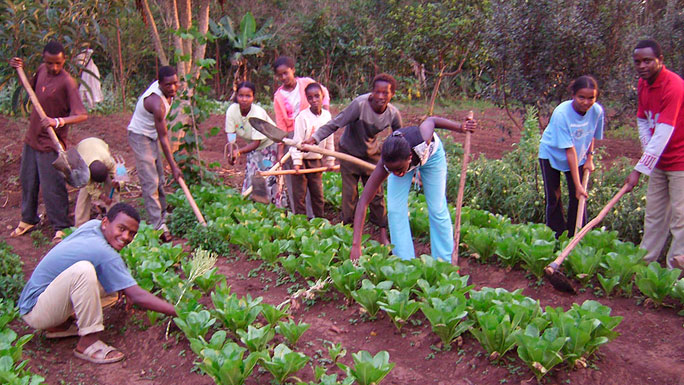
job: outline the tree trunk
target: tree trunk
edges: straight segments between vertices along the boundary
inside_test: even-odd
[[[181,28],[180,23],[178,7],[176,0],[170,0],[173,27],[175,31],[179,30]],[[173,39],[175,51],[180,53],[182,56],[184,53],[182,39],[178,35],[174,34]],[[185,64],[183,61],[179,61],[176,66],[177,66],[178,79],[184,79],[186,73],[185,68]]]
[[[162,45],[158,30],[148,2],[148,0],[142,0],[142,6],[149,24],[151,34],[155,50],[160,61],[164,65],[168,65],[169,63],[164,51]]]
[[[198,21],[198,30],[201,35],[206,35],[208,31],[209,25],[209,20],[210,0],[201,0],[198,13],[199,20]],[[194,64],[192,71],[192,73],[195,79],[199,78],[200,69],[197,63],[205,57],[206,51],[206,42],[202,43],[197,42],[197,45],[196,45],[192,63]]]
[[[192,27],[192,0],[176,0],[179,1],[179,13],[181,29],[188,30]],[[192,49],[193,43],[192,39],[182,39],[183,51],[182,49],[183,55],[189,57],[185,64],[185,73],[188,74],[192,73],[193,63],[193,57],[192,55],[193,51]]]

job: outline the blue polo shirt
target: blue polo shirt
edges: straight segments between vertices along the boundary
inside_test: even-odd
[[[90,261],[95,268],[99,282],[107,293],[113,293],[133,286],[137,284],[118,252],[109,245],[100,228],[101,220],[91,220],[80,227],[72,234],[49,251],[36,267],[21,294],[18,303],[21,316],[29,313],[35,305],[39,297],[56,277],[74,264],[81,261]]]
[[[539,159],[549,159],[552,168],[564,172],[570,170],[565,150],[568,148],[575,147],[578,159],[578,166],[584,165],[586,158],[586,154],[593,138],[599,140],[603,138],[604,112],[602,107],[598,103],[594,103],[590,109],[583,115],[576,112],[572,106],[572,99],[562,103],[554,110],[548,125],[543,133],[539,150]]]

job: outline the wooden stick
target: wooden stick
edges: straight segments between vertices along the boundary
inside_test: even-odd
[[[457,196],[455,219],[456,222],[454,228],[454,248],[451,261],[452,265],[458,265],[459,246],[460,240],[461,216],[464,194],[465,183],[470,153],[471,141],[471,132],[466,130],[466,134],[464,146],[464,150],[461,173],[459,181],[459,188]],[[473,111],[469,111],[466,120],[472,120],[474,117]]]
[[[207,227],[207,224],[197,205],[190,192],[183,178],[181,177],[177,180],[183,191],[191,207],[198,220],[203,226]]]
[[[294,175],[314,173],[321,172],[331,171],[335,171],[339,170],[340,166],[336,165],[331,167],[320,167],[308,169],[292,170],[294,169],[288,170],[264,171],[258,173],[262,176],[268,176],[289,175]]]
[[[575,235],[582,227],[584,216],[584,211],[586,204],[586,200],[587,198],[583,196],[579,201],[578,206],[576,221],[575,228]],[[582,181],[582,185],[585,191],[586,191],[590,174],[591,172],[586,167],[584,170]]]
[[[625,184],[611,200],[606,205],[593,220],[592,220],[579,231],[556,259],[544,269],[548,275],[553,274],[560,266],[574,248],[588,232],[590,232],[610,211],[617,202],[629,189],[629,185]]]
[[[375,169],[376,165],[362,160],[351,155],[334,151],[327,150],[318,146],[308,145],[298,143],[291,139],[283,138],[282,141],[286,145],[294,147],[301,151],[313,152],[332,157],[352,163],[365,168],[371,171]]]
[[[267,171],[274,171],[281,167],[290,157],[292,155],[288,152],[277,162]],[[241,196],[245,197],[249,196],[252,192],[253,191],[253,187],[251,186],[241,194],[243,195]]]

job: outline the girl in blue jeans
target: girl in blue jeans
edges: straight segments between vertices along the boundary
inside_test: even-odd
[[[356,261],[360,256],[363,225],[369,203],[381,187],[384,180],[388,178],[387,200],[388,218],[391,242],[394,246],[393,253],[405,260],[414,258],[415,254],[408,216],[408,199],[409,191],[415,171],[419,169],[429,213],[431,249],[433,257],[450,260],[453,249],[453,227],[446,200],[446,160],[443,145],[434,130],[438,128],[461,132],[472,131],[477,127],[476,120],[471,120],[461,123],[438,117],[429,117],[418,126],[405,127],[394,132],[383,144],[381,158],[368,180],[355,211],[353,241],[350,258]]]

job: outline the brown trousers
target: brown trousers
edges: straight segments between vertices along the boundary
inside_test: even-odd
[[[340,171],[342,179],[342,200],[341,202],[342,220],[344,224],[353,224],[355,210],[358,199],[358,184],[360,180],[365,186],[372,172],[352,163],[340,160]],[[387,214],[384,199],[384,192],[381,187],[378,192],[371,201],[369,206],[370,210],[369,221],[379,227],[383,228],[387,228]],[[372,163],[378,163],[371,159],[362,159]]]
[[[317,173],[301,174],[292,175],[292,183],[294,206],[293,210],[295,214],[307,214],[306,205],[307,188],[310,195],[311,205],[314,217],[323,217],[324,211],[324,201],[322,181],[322,172]],[[317,168],[321,167],[322,163],[321,159],[303,159],[303,169]]]

